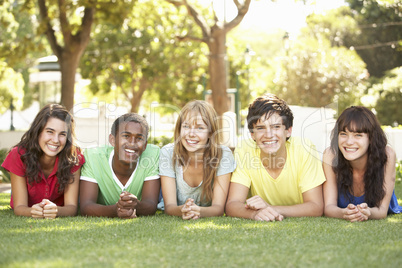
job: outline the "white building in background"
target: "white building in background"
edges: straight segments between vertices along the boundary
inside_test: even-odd
[[[77,141],[82,148],[86,148],[108,144],[108,138],[113,121],[119,116],[130,111],[125,107],[117,107],[113,104],[99,103],[83,103],[74,106],[74,116],[76,123],[76,129]],[[328,108],[315,108],[295,106],[290,106],[295,117],[293,127],[292,136],[297,136],[311,140],[316,146],[317,151],[321,157],[325,148],[329,146],[330,142],[330,135],[334,125],[335,121],[333,117],[334,111]],[[14,112],[14,125],[18,131],[9,131],[10,123],[10,111],[0,116],[0,148],[9,148],[17,143],[23,134],[28,128],[39,110],[39,103],[34,103],[29,109],[19,112]],[[151,107],[150,111],[141,111],[140,114],[144,115],[150,126],[150,131],[149,136],[154,137],[165,136],[172,137],[176,120],[180,110],[176,107],[172,115],[165,117],[160,116],[157,110]],[[244,139],[249,137],[249,133],[247,127],[243,128],[242,134],[237,137],[234,134],[236,130],[235,117],[232,113],[228,113],[225,118],[226,122],[223,131],[225,144],[232,147]],[[389,144],[395,149],[398,159],[402,159],[402,130],[392,129],[386,129]]]

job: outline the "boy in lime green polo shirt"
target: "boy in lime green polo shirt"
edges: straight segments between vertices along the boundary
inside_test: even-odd
[[[80,206],[82,215],[128,218],[133,218],[139,215],[151,215],[155,213],[160,189],[160,182],[158,166],[159,160],[159,147],[147,143],[148,130],[149,128],[145,119],[141,116],[137,114],[129,113],[118,118],[114,121],[109,139],[111,146],[107,146],[96,148],[86,149],[84,153],[87,165],[82,167],[80,182]]]

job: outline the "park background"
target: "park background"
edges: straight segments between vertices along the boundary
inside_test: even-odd
[[[120,0],[116,1],[100,0],[47,1],[39,0],[3,0],[0,9],[0,161],[28,128],[39,109],[49,102],[61,103],[71,110],[77,120],[77,139],[82,148],[106,144],[112,120],[126,112],[137,112],[145,116],[151,126],[150,141],[161,146],[172,140],[173,127],[179,111],[189,101],[195,99],[209,99],[225,123],[225,142],[231,147],[248,135],[244,125],[248,104],[256,97],[266,92],[274,93],[288,102],[295,114],[293,135],[309,138],[316,144],[319,154],[328,145],[330,132],[338,114],[351,104],[368,106],[377,116],[398,156],[396,191],[401,198],[402,127],[402,2],[398,0],[238,0]],[[395,215],[383,220],[356,224],[325,218],[286,219],[284,223],[262,224],[245,220],[224,218],[206,219],[193,223],[163,215],[126,221],[80,217],[61,219],[52,222],[18,218],[8,208],[9,192],[0,195],[0,266],[32,267],[75,266],[257,266],[400,267],[402,262],[401,215]],[[121,247],[126,248],[131,257],[127,258]],[[7,182],[7,173],[0,177]]]
[[[62,1],[58,3],[29,0],[6,0],[1,4],[0,58],[0,159],[3,159],[8,149],[18,142],[41,107],[50,102],[61,103],[71,110],[77,120],[77,141],[82,148],[107,144],[111,122],[124,112],[137,112],[145,116],[151,127],[149,142],[162,145],[172,141],[174,124],[181,108],[189,101],[195,99],[208,99],[222,118],[225,144],[233,148],[240,140],[248,137],[248,131],[244,126],[248,103],[263,93],[271,92],[286,100],[290,104],[295,115],[293,135],[313,140],[320,155],[328,145],[331,130],[339,112],[352,105],[368,106],[378,117],[399,160],[402,159],[402,111],[399,107],[402,102],[402,2],[397,0],[339,0],[333,1],[313,0],[249,0],[243,1],[221,0],[183,1],[163,0],[87,1]]]

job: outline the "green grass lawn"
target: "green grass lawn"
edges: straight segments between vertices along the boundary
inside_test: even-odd
[[[192,221],[184,221],[179,218],[161,214],[129,220],[77,217],[48,220],[35,220],[30,218],[16,217],[9,208],[9,194],[0,194],[0,267],[171,267],[329,267],[402,267],[402,215],[393,215],[383,220],[372,220],[360,223],[350,223],[343,220],[324,218],[287,218],[282,222],[266,223],[227,217],[211,218]],[[400,180],[396,186],[396,193],[401,204],[402,184]]]

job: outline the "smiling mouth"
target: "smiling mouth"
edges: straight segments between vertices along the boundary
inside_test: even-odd
[[[355,152],[358,150],[355,148],[348,148],[344,147],[344,150],[347,152]]]
[[[197,141],[191,140],[187,140],[185,141],[189,144],[196,144],[199,142]]]
[[[136,151],[134,150],[129,149],[125,149],[125,152],[132,154],[136,153]]]
[[[272,141],[268,142],[263,142],[264,145],[271,145],[277,143],[277,141]]]
[[[59,147],[60,146],[56,145],[47,144],[48,148],[53,151],[56,151]]]

